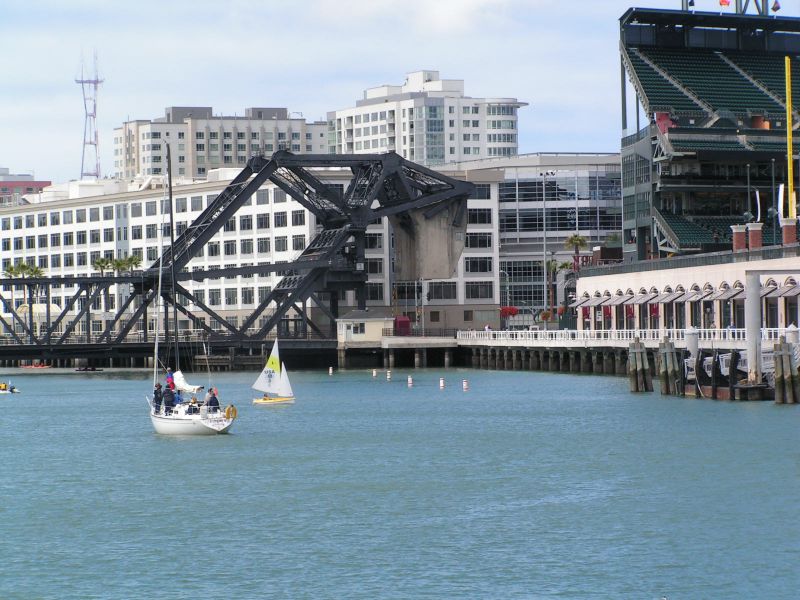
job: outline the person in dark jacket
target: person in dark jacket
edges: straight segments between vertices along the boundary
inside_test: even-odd
[[[167,388],[163,393],[163,397],[164,411],[166,415],[172,414],[172,410],[174,406],[174,393],[171,388]]]
[[[216,388],[211,388],[209,391],[209,396],[206,403],[208,407],[208,411],[212,413],[218,412],[220,405],[216,393]]]
[[[163,395],[161,383],[156,383],[155,388],[153,394],[153,405],[155,414],[160,414]]]

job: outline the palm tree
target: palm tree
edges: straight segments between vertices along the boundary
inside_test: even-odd
[[[98,257],[94,262],[92,266],[100,272],[101,276],[104,275],[105,270],[113,268],[113,259],[104,257]]]
[[[142,261],[141,257],[136,254],[132,254],[126,258],[127,266],[130,271],[130,275],[133,275],[133,271],[141,265]]]
[[[587,247],[587,240],[582,236],[578,234],[573,234],[565,240],[564,245],[566,248],[570,248],[574,250],[573,268],[577,272],[579,265],[579,256],[581,250]]]
[[[6,269],[4,273],[5,277],[12,279],[21,276],[21,270],[22,262],[18,265],[14,264],[10,264]],[[10,304],[12,312],[15,309],[15,285],[10,285],[11,297]]]
[[[129,267],[128,257],[122,258],[111,259],[110,268],[118,275],[123,271]]]

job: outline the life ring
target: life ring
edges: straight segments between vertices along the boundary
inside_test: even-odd
[[[238,411],[235,405],[229,404],[225,409],[225,418],[233,420],[237,418],[238,414]]]

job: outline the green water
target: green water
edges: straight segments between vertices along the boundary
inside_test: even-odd
[[[150,389],[147,373],[56,374],[52,372],[12,376],[23,394],[0,397],[3,430],[0,475],[0,598],[728,598],[794,598],[800,588],[799,449],[800,408],[760,403],[742,404],[630,394],[625,379],[560,374],[471,371],[400,371],[391,383],[364,370],[337,374],[293,372],[296,405],[269,407],[250,405],[252,373],[218,375],[223,405],[233,400],[241,410],[231,435],[202,438],[169,438],[153,434],[143,397]],[[463,377],[470,378],[470,392],[460,390]],[[406,387],[406,374],[414,373],[415,387]],[[446,390],[437,389],[442,374],[447,380]]]

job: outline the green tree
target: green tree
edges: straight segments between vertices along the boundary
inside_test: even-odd
[[[142,260],[140,256],[136,254],[132,254],[125,259],[127,263],[127,267],[129,270],[131,276],[134,270],[141,266]]]
[[[114,260],[110,258],[103,257],[99,257],[94,261],[92,267],[99,271],[100,271],[101,276],[105,274],[105,271],[113,268],[113,264]]]

